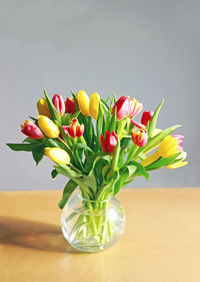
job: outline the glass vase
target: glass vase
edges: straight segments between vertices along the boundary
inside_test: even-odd
[[[97,252],[102,251],[109,248],[115,244],[120,238],[124,232],[125,224],[125,213],[123,208],[119,200],[112,196],[107,199],[103,201],[95,201],[89,200],[82,198],[81,193],[77,193],[72,197],[70,199],[63,209],[61,220],[62,227],[62,231],[66,239],[72,246],[80,251],[85,252]]]

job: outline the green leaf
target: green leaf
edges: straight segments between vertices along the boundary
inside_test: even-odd
[[[70,178],[79,178],[83,175],[73,170],[69,167],[60,163],[58,164],[57,162],[57,166],[54,166],[54,168],[55,168],[57,172]]]
[[[89,147],[93,149],[94,148],[94,144],[95,138],[94,128],[91,117],[88,117],[88,122],[86,127],[85,128],[85,132],[87,136],[87,139]]]
[[[55,170],[52,170],[51,174],[53,181],[55,179],[58,174],[58,172],[54,169]]]
[[[164,102],[164,98],[159,105],[154,113],[152,118],[148,126],[148,136],[152,137],[151,136],[156,126],[157,119],[162,106]]]
[[[74,147],[74,149],[73,147],[74,151],[81,149],[84,149],[89,151],[93,154],[94,154],[93,150],[89,147],[88,146],[81,143],[77,143]]]
[[[55,122],[56,119],[59,123],[60,125],[61,123],[61,118],[56,109],[54,105],[51,100],[47,94],[46,90],[44,90],[44,94],[47,102],[47,104],[51,113],[52,117]]]
[[[137,175],[140,176],[144,176],[148,181],[149,179],[149,175],[146,169],[147,168],[145,168],[140,164],[134,161],[132,161],[128,164],[130,165],[128,166],[133,165],[137,167]]]
[[[127,165],[127,167],[126,167],[128,171],[128,177],[131,177],[137,170],[138,169],[136,165]]]
[[[101,98],[102,99],[100,99],[102,103],[105,107],[104,107],[108,112],[109,110],[109,106],[108,108],[107,101],[108,101],[110,97],[106,100],[106,101]]]
[[[132,147],[129,149],[127,157],[127,162],[129,162],[132,158],[131,157],[136,148],[136,147],[135,143],[134,145],[132,141]]]
[[[158,160],[151,164],[146,167],[146,170],[153,170],[158,169],[164,166],[171,165],[169,164],[175,163],[180,161],[180,159],[176,159],[181,152],[178,152],[167,158],[162,158],[162,157],[158,159]]]
[[[67,113],[66,113],[61,117],[61,121],[62,125],[70,125],[71,118],[71,114]]]
[[[39,120],[31,116],[28,116],[34,121],[38,121]]]
[[[111,97],[109,96],[105,101],[106,105],[107,104]]]
[[[97,153],[92,155],[88,158],[86,160],[85,164],[85,168],[88,173],[92,170],[93,170],[95,165],[98,160],[103,159],[108,160],[110,156],[107,153],[103,152],[99,152]]]
[[[75,118],[79,118],[78,117],[81,112],[81,110],[76,111],[74,114],[73,113],[70,117],[70,121]]]
[[[35,144],[34,143],[30,144],[22,144],[10,143],[5,144],[11,149],[15,151],[32,151],[32,150],[35,146]]]
[[[115,92],[113,92],[114,103],[116,103],[117,102],[117,98]]]
[[[84,171],[83,165],[81,159],[81,158],[78,151],[76,151],[78,150],[74,151],[74,154],[75,166],[83,171]]]
[[[47,139],[48,146],[53,147],[59,147],[58,143],[54,140],[50,138]]]
[[[78,102],[75,95],[73,91],[71,89],[71,93],[72,95],[74,100],[75,106],[76,111],[79,111]]]
[[[116,114],[117,106],[114,111],[111,119],[107,130],[108,130],[111,134],[113,130],[115,133],[116,122]]]
[[[101,103],[99,103],[99,110],[97,122],[96,126],[97,138],[97,143],[99,148],[101,148],[100,139],[100,135],[102,134],[103,122],[103,115],[101,105]]]
[[[115,196],[120,190],[123,186],[124,180],[127,179],[128,175],[128,172],[127,171],[122,173],[119,172],[116,182],[114,184],[114,189],[113,193],[114,191],[113,195]]]
[[[86,193],[92,198],[93,198],[93,194],[89,187],[83,182],[83,175],[71,169],[67,166],[61,164],[57,164],[57,166],[54,166],[54,167],[59,174],[66,176],[78,184],[81,190]]]
[[[44,147],[46,146],[42,145],[43,146],[38,145],[34,147],[32,151],[32,155],[34,160],[35,160],[37,166],[39,163],[42,159],[44,155]]]
[[[39,139],[35,139],[27,137],[27,139],[26,137],[23,141],[23,143],[33,143],[38,144],[36,143],[41,143],[42,140],[41,139],[37,140]]]
[[[131,150],[129,149],[133,146],[133,142],[131,136],[129,137],[123,137],[121,140],[121,148],[124,147],[128,150]]]
[[[103,135],[105,135],[105,131],[108,130],[108,127],[111,120],[111,115],[110,111],[107,111],[105,114],[105,119],[104,130]]]
[[[124,157],[125,153],[124,150],[120,150],[120,152],[118,162],[118,168],[121,168],[124,162]]]
[[[78,185],[77,183],[70,179],[66,185],[63,191],[63,196],[61,200],[58,204],[58,206],[61,208],[59,209],[63,209],[63,208],[67,202],[71,195]]]

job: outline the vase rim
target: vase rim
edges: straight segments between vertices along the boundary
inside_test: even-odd
[[[105,203],[110,201],[113,196],[111,193],[108,198],[103,200],[93,200],[87,199],[83,197],[82,196],[80,192],[78,192],[77,195],[80,199],[88,202],[94,202],[92,203],[96,202]]]

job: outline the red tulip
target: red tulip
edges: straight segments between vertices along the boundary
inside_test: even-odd
[[[128,99],[130,100],[129,109],[127,116],[129,117],[133,117],[139,114],[140,112],[143,108],[143,107],[142,103],[140,103],[134,98],[132,99]]]
[[[84,132],[84,124],[79,124],[77,119],[72,119],[71,125],[69,126],[62,126],[63,130],[64,130],[66,135],[69,136],[74,137],[72,138],[78,137],[78,138],[82,136]]]
[[[44,137],[43,134],[37,125],[33,122],[29,120],[26,120],[24,123],[24,125],[21,125],[21,129],[22,133],[23,133],[27,136],[33,139],[40,139]]]
[[[141,147],[145,146],[147,142],[148,137],[147,132],[146,128],[145,130],[144,128],[137,131],[136,132],[136,128],[133,128],[132,133],[132,139],[135,145]]]
[[[67,98],[65,102],[66,111],[67,113],[71,113],[74,114],[76,112],[75,105],[73,97],[69,98]]]
[[[154,112],[152,111],[146,112],[144,111],[141,118],[141,123],[146,126],[147,126],[147,123],[152,119]]]
[[[182,143],[183,143],[184,136],[182,135],[170,135],[173,137],[177,139],[178,143],[178,151],[183,151]]]
[[[115,108],[117,108],[116,112],[116,116],[117,120],[121,120],[125,118],[127,115],[129,111],[130,99],[127,97],[124,96],[120,97],[113,107],[111,112],[113,115]]]
[[[65,104],[63,99],[61,95],[59,94],[55,94],[52,99],[52,103],[53,103],[57,111],[60,116],[63,116],[65,112]]]
[[[116,145],[117,145],[117,136],[115,132],[113,130],[111,134],[109,131],[106,131],[105,134],[105,140],[102,134],[100,136],[100,140],[103,151],[109,153],[113,153],[114,150]]]

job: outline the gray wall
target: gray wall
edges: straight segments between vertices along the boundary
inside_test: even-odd
[[[151,173],[151,182],[139,177],[130,187],[168,187],[199,186],[199,130],[200,48],[200,1],[177,0],[99,1],[90,0],[84,1],[60,1],[0,0],[0,59],[1,131],[1,163],[1,190],[24,189],[62,189],[66,180],[62,176],[53,182],[50,176],[52,164],[47,158],[36,168],[30,153],[12,152],[3,143],[21,141],[24,137],[20,131],[20,125],[30,114],[37,115],[35,103],[43,94],[42,89],[46,88],[49,94],[60,93],[66,97],[72,88],[75,92],[83,88],[90,94],[96,90],[105,98],[114,91],[119,95],[128,95],[136,98],[143,103],[145,110],[154,109],[164,96],[165,103],[159,119],[159,127],[164,128],[178,123],[184,126],[176,132],[185,135],[184,147],[188,154],[189,166],[176,170],[163,169]]]

